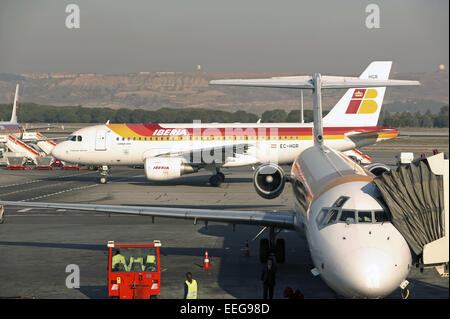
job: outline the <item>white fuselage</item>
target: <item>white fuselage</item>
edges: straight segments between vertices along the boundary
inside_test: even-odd
[[[325,148],[324,152],[317,147],[312,147],[301,154],[293,165],[291,182],[296,200],[296,211],[298,223],[298,230],[306,236],[314,265],[325,282],[340,295],[353,298],[379,298],[389,295],[405,280],[411,267],[411,253],[405,240],[395,227],[388,221],[387,213],[378,200],[379,194],[372,182],[373,176],[341,153]]]
[[[216,166],[227,167],[250,165],[270,162],[282,164],[292,163],[300,152],[313,145],[312,124],[258,124],[202,124],[201,129],[197,129],[191,124],[169,124],[165,125],[149,124],[121,124],[99,125],[82,129],[75,132],[65,141],[57,145],[52,152],[53,156],[63,161],[81,164],[108,165],[142,165],[145,159],[163,155],[172,157],[178,154],[187,154],[195,150],[204,150],[200,161],[205,164],[212,164]],[[335,149],[343,151],[374,143],[380,140],[396,136],[396,131],[388,136],[377,135],[355,142],[347,137],[348,132],[365,132],[378,129],[373,127],[357,128],[330,127],[325,129],[325,140],[327,145]],[[238,154],[229,153],[224,156],[220,155],[218,150],[214,155],[209,154],[211,149],[226,147],[231,145],[248,146],[245,151]]]

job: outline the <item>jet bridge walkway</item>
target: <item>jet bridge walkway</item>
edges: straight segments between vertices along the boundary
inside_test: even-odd
[[[430,157],[418,159],[407,165],[398,166],[397,169],[386,172],[376,178],[374,182],[381,192],[384,201],[391,214],[391,221],[408,243],[418,265],[425,267],[435,267],[441,276],[448,276],[449,248],[449,160],[444,157],[444,152]]]

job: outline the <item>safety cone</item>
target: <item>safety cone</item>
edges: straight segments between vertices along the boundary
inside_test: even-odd
[[[244,256],[249,257],[250,255],[249,249],[248,240],[246,240],[245,251],[245,252]]]
[[[203,269],[210,269],[210,263],[208,253],[206,250],[205,255]]]

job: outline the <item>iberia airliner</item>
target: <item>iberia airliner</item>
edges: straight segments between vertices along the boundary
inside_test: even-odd
[[[224,181],[224,175],[220,170],[224,168],[262,164],[266,163],[291,164],[303,150],[313,145],[313,123],[235,123],[225,124],[211,123],[207,124],[195,123],[189,124],[108,124],[92,126],[78,130],[53,149],[52,154],[56,158],[66,162],[90,165],[103,165],[100,183],[107,183],[108,166],[127,165],[143,165],[148,180],[157,181],[174,179],[186,174],[198,172],[202,167],[215,172],[210,179],[210,185],[217,186]],[[365,88],[360,85],[349,89],[323,120],[325,145],[339,151],[345,151],[393,138],[398,136],[398,130],[377,125],[386,86]],[[213,81],[209,84],[260,86],[297,88],[289,83],[296,83],[301,77],[282,77],[278,78],[249,80],[231,80]],[[392,62],[372,62],[359,78],[345,78],[362,80],[369,79],[377,81],[388,80]],[[327,77],[332,80],[336,77]]]
[[[290,212],[215,210],[208,209],[163,207],[74,203],[14,202],[0,201],[0,219],[3,211],[2,205],[20,206],[146,216],[185,219],[192,219],[195,223],[202,221],[224,222],[234,224],[248,224],[265,227],[256,237],[260,237],[267,228],[269,237],[260,239],[260,261],[265,262],[269,257],[279,263],[285,263],[286,247],[284,238],[275,238],[283,230],[289,230],[306,238],[314,267],[311,272],[315,275],[320,275],[326,284],[340,296],[351,298],[381,298],[390,294],[400,286],[403,290],[408,284],[406,278],[412,267],[412,257],[407,241],[392,223],[387,206],[383,204],[381,193],[373,182],[375,176],[342,153],[324,145],[324,136],[333,135],[334,131],[324,132],[321,117],[321,89],[334,87],[349,88],[362,84],[372,87],[378,87],[382,82],[386,85],[419,85],[414,81],[404,81],[359,79],[350,84],[346,79],[335,79],[317,74],[305,81],[297,81],[298,86],[306,87],[310,84],[315,91],[314,108],[313,145],[303,151],[294,159],[289,180],[292,187],[296,208]],[[254,173],[253,182],[256,192],[264,198],[274,198],[280,195],[288,179],[280,167],[273,163],[261,165]],[[280,140],[274,140],[277,152],[281,153],[278,147],[291,141],[290,137],[310,136],[297,127],[279,127],[283,130]],[[171,137],[196,137],[195,133],[190,134],[188,128],[157,128],[165,132],[158,138],[169,136],[169,140],[156,140],[151,142],[160,143],[170,142],[171,134],[163,135],[168,130],[187,130],[187,135],[175,134]],[[267,139],[270,135],[255,135],[253,141],[256,145],[260,140],[271,148],[272,140]],[[148,132],[139,132],[137,136],[142,138],[154,136],[152,129]],[[160,166],[165,166],[173,157],[168,156],[165,161],[161,161]],[[113,137],[121,139],[120,134],[114,133]],[[225,135],[219,142],[228,141]],[[338,130],[337,134],[347,134]],[[208,144],[217,140],[207,140]],[[294,139],[294,143],[301,143]]]

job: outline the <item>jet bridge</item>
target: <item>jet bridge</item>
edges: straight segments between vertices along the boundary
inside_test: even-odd
[[[444,157],[444,152],[430,157],[418,159],[407,165],[402,165],[375,178],[374,182],[381,192],[384,201],[391,215],[392,224],[398,229],[408,243],[417,263],[423,267],[434,266],[442,277],[449,274],[444,270],[449,261],[449,160]]]

